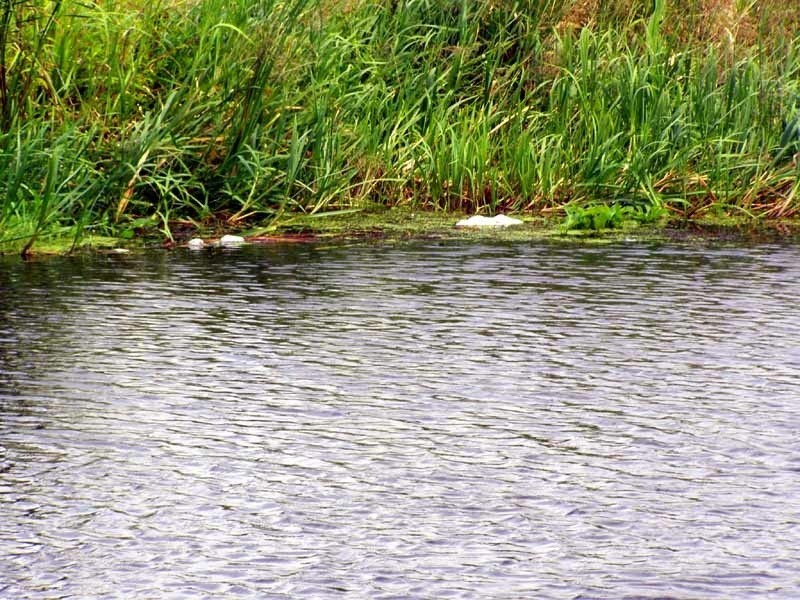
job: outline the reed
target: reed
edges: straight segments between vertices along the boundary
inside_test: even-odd
[[[754,3],[708,0],[595,2],[456,0],[206,0],[106,1],[3,0],[0,4],[0,249],[29,250],[38,239],[69,233],[77,241],[85,230],[118,235],[148,226],[169,239],[176,221],[235,227],[256,222],[269,224],[294,212],[321,213],[351,209],[367,203],[408,204],[431,209],[475,211],[559,211],[568,206],[574,223],[582,210],[643,220],[666,211],[683,219],[730,211],[767,219],[796,215],[800,142],[800,17],[776,0]]]

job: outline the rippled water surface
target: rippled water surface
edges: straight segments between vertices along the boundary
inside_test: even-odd
[[[0,262],[0,598],[729,598],[798,598],[800,586],[800,248],[789,246],[730,247],[501,245],[427,242],[423,244],[335,247],[304,245],[49,260],[35,263]]]

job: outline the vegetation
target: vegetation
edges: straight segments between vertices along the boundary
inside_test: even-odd
[[[652,221],[664,215],[691,220],[710,213],[744,214],[757,219],[797,215],[800,135],[800,16],[794,2],[737,0],[337,0],[0,0],[0,250],[28,251],[35,242],[51,237],[105,235],[128,237],[154,231],[170,239],[179,226],[267,226],[294,214],[336,213],[367,205],[410,205],[417,209],[565,213],[569,226],[600,229],[625,221]]]

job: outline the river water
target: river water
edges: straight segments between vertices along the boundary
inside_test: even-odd
[[[798,598],[800,581],[800,247],[790,246],[500,244],[431,241],[380,245],[281,245],[219,250],[0,262],[0,598],[346,598],[615,599]]]

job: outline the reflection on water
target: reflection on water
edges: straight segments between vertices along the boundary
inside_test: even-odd
[[[798,406],[800,395],[800,248],[775,246],[751,248],[436,244],[389,246],[280,246],[223,251],[62,259],[30,264],[0,264],[0,598],[44,598],[794,598],[800,588],[800,452]]]

